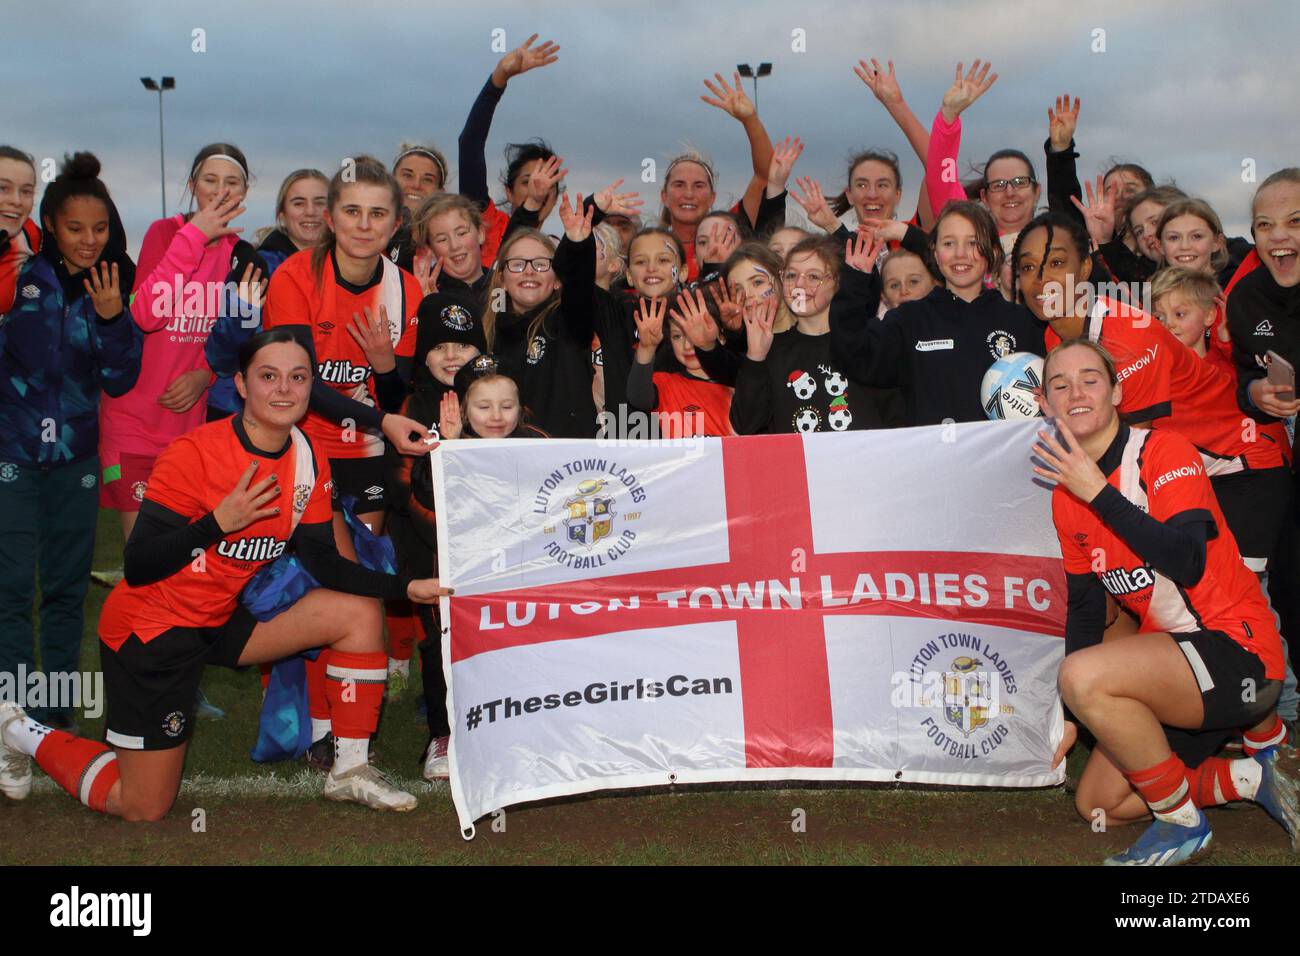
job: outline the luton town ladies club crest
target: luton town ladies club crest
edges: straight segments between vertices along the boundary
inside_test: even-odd
[[[602,479],[588,479],[578,483],[576,494],[566,499],[564,505],[568,516],[563,521],[569,541],[589,548],[611,534],[616,513],[613,507],[615,498],[609,494],[601,494],[607,482]]]

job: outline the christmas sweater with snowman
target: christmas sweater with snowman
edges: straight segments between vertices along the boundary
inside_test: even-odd
[[[745,357],[738,372],[729,417],[737,434],[758,434],[828,432],[894,427],[902,424],[903,406],[897,390],[868,387],[846,377],[832,360],[829,334],[809,335],[794,327],[775,335],[766,360],[757,362]]]

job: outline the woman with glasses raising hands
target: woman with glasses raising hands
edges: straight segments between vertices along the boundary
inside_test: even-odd
[[[965,195],[956,175],[961,133],[960,115],[990,89],[997,79],[997,73],[989,74],[991,65],[977,59],[963,77],[961,63],[957,64],[955,80],[944,96],[932,129],[926,167],[926,182],[933,212],[937,218],[947,202],[965,200]],[[1004,255],[1009,253],[1018,234],[1034,216],[1041,190],[1032,162],[1026,154],[1016,149],[1002,149],[993,153],[984,165],[979,199],[993,216]]]

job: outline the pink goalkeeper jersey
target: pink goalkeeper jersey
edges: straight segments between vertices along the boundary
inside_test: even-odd
[[[204,353],[207,337],[217,318],[222,287],[231,266],[231,256],[238,237],[227,235],[209,246],[203,233],[179,215],[153,222],[143,239],[131,309],[132,318],[145,333],[140,374],[136,385],[122,398],[101,397],[100,414],[102,468],[116,464],[121,452],[157,457],[171,442],[204,422],[206,413],[206,390],[187,412],[177,414],[157,403],[173,380],[189,371],[208,368]]]

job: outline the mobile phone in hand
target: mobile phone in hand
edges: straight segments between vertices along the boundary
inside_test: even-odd
[[[1296,372],[1294,366],[1284,358],[1271,350],[1266,353],[1267,379],[1270,385],[1280,386],[1283,390],[1276,393],[1276,398],[1280,401],[1288,402],[1296,400]]]

